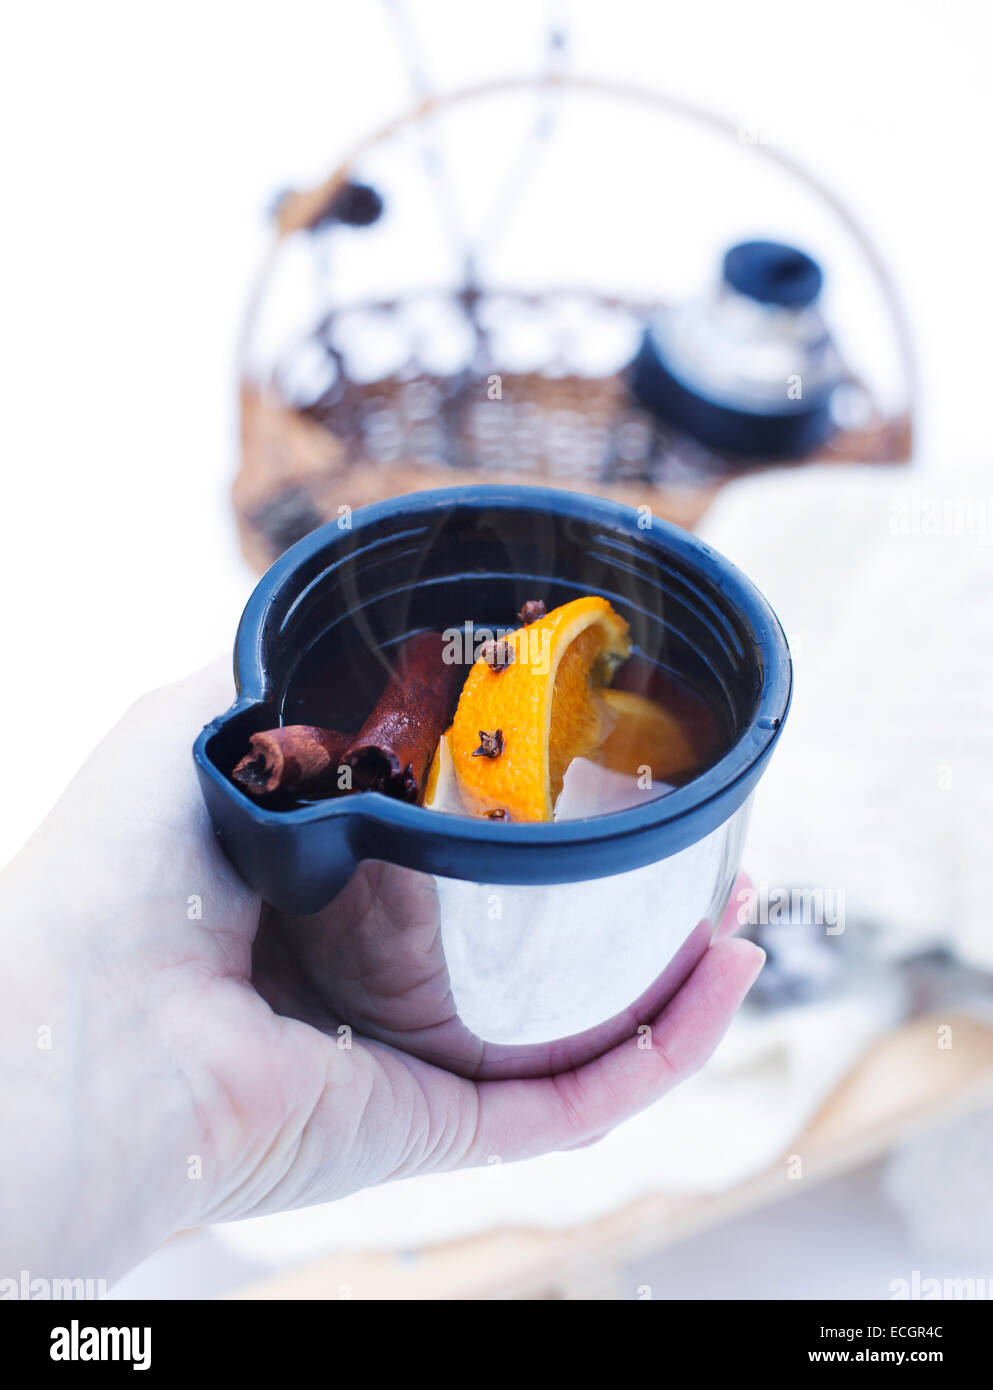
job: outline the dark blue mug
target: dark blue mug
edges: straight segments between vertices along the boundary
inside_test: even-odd
[[[750,796],[770,757],[789,708],[793,673],[783,632],[768,604],[741,572],[697,538],[647,513],[584,495],[536,488],[471,486],[401,496],[363,509],[307,536],[282,556],[261,580],[244,611],[235,642],[236,701],[196,739],[193,758],[219,842],[244,879],[280,912],[300,953],[332,974],[334,1017],[460,1072],[481,1076],[545,1074],[596,1056],[658,1010],[706,948],[740,864]],[[251,734],[284,722],[357,727],[384,685],[392,651],[413,632],[477,625],[503,628],[526,600],[540,596],[550,608],[587,592],[603,595],[628,622],[637,656],[696,688],[728,730],[724,753],[689,783],[626,811],[550,824],[500,822],[445,814],[371,792],[287,806],[259,805],[229,777]],[[370,1017],[359,1005],[363,973],[381,969],[423,980],[426,959],[443,987],[445,1019],[398,1031],[395,1017]],[[386,938],[383,920],[411,925]]]

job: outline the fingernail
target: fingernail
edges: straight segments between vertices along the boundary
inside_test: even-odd
[[[755,943],[749,942],[754,948],[758,955],[753,975],[748,987],[752,986],[764,967],[767,959],[767,955],[766,951]]]

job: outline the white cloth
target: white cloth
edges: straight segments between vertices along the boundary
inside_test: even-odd
[[[847,929],[874,939],[883,953],[896,958],[930,946],[950,945],[964,961],[993,970],[993,936],[989,924],[989,878],[993,845],[993,491],[988,470],[957,478],[880,467],[851,470],[828,466],[747,478],[721,495],[701,529],[706,539],[748,573],[777,611],[793,649],[796,677],[793,711],[755,802],[745,866],[776,885],[844,889]]]

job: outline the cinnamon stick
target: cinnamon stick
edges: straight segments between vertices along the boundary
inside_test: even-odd
[[[307,725],[287,725],[254,734],[249,741],[249,751],[238,763],[231,774],[234,781],[252,796],[262,796],[278,792],[315,791],[325,787],[334,789],[336,772],[352,736],[335,731]]]
[[[431,761],[441,736],[450,721],[464,668],[442,659],[446,643],[440,633],[426,632],[410,637],[401,650],[395,668],[377,704],[344,755],[344,762],[353,769],[354,790],[377,790],[402,800],[419,801]]]
[[[438,743],[451,718],[463,668],[442,659],[446,643],[439,633],[420,633],[409,639],[401,650],[395,668],[382,695],[357,736],[309,725],[287,725],[251,735],[248,752],[232,770],[232,779],[253,797],[299,792],[335,794],[341,791],[377,790],[399,799],[419,801],[428,769]],[[344,766],[351,770],[351,785],[341,787],[337,775]]]

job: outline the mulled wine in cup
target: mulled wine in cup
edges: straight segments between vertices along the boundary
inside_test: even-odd
[[[243,615],[235,647],[236,703],[202,732],[194,750],[201,786],[222,845],[240,872],[280,914],[282,932],[333,1026],[346,1025],[466,1075],[526,1076],[562,1070],[601,1054],[655,1015],[705,951],[740,863],[749,802],[788,711],[792,676],[786,642],[774,615],[751,584],[711,549],[678,528],[615,503],[546,489],[471,487],[396,498],[356,512],[349,526],[327,525],[295,545],[264,576]]]

